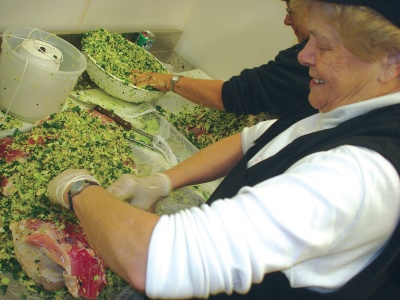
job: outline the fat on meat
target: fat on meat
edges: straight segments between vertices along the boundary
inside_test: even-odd
[[[40,219],[28,219],[10,224],[10,228],[12,232],[15,255],[17,259],[27,274],[37,283],[42,285],[46,290],[53,291],[66,286],[69,292],[75,297],[81,297],[87,299],[96,299],[99,294],[106,283],[105,275],[105,271],[107,267],[104,262],[90,246],[81,226],[65,221],[60,221],[60,223],[38,220]]]

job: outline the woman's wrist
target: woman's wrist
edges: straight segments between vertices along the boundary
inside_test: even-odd
[[[166,74],[156,73],[151,75],[154,81],[154,83],[153,87],[160,91],[167,92],[171,90],[171,79],[173,75],[169,74]]]

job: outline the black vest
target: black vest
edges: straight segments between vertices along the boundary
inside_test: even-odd
[[[244,157],[225,178],[208,200],[210,204],[217,199],[234,197],[242,186],[251,186],[285,172],[289,167],[302,158],[315,152],[324,151],[343,145],[350,145],[366,147],[379,153],[394,165],[400,177],[400,105],[394,105],[378,109],[347,121],[334,128],[308,134],[296,139],[275,155],[247,169],[247,162],[262,148],[271,140],[293,124],[302,119],[317,112],[308,105],[301,108],[294,114],[290,114],[280,119],[275,123],[256,141],[254,146],[246,153]],[[320,300],[331,299],[338,300],[346,299],[351,300],[374,299],[385,300],[400,299],[400,269],[399,265],[400,241],[400,225],[398,225],[388,244],[380,255],[374,261],[336,292],[325,294],[314,292],[304,288],[291,288],[285,275],[279,272],[267,274],[261,284],[253,285],[250,291],[245,295],[234,294],[229,296],[224,294],[212,296],[208,299],[219,299],[286,300]]]

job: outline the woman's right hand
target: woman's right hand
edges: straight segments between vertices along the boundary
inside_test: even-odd
[[[135,70],[133,70],[131,74],[130,78],[133,84],[138,87],[142,87],[149,86],[154,88],[160,91],[165,92],[170,91],[170,83],[172,75],[171,74],[155,73],[142,72]]]

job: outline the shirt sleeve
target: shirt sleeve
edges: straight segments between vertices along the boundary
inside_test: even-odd
[[[330,289],[338,288],[367,265],[385,243],[395,227],[399,216],[400,187],[398,175],[394,167],[383,157],[371,150],[352,146],[343,146],[324,152],[315,153],[300,160],[283,174],[252,187],[243,187],[234,198],[215,201],[211,206],[206,205],[188,210],[183,210],[171,216],[162,216],[155,228],[151,239],[147,269],[146,292],[152,298],[175,298],[204,297],[218,293],[246,293],[253,283],[260,283],[266,273],[283,270],[293,287],[315,286]]]
[[[256,68],[243,70],[240,75],[234,76],[224,83],[222,90],[222,98],[224,107],[227,112],[235,113],[236,115],[249,114],[255,115],[267,112],[274,115],[281,116],[297,106],[308,102],[310,76],[308,74],[308,67],[303,66],[299,63],[297,58],[298,54],[303,48],[306,42],[303,42],[280,52],[273,61],[270,61],[266,64]]]
[[[277,119],[270,119],[272,120],[268,120],[260,122],[250,127],[246,127],[242,130],[241,135],[243,153],[245,153],[252,147],[254,143],[271,125],[277,121]]]

